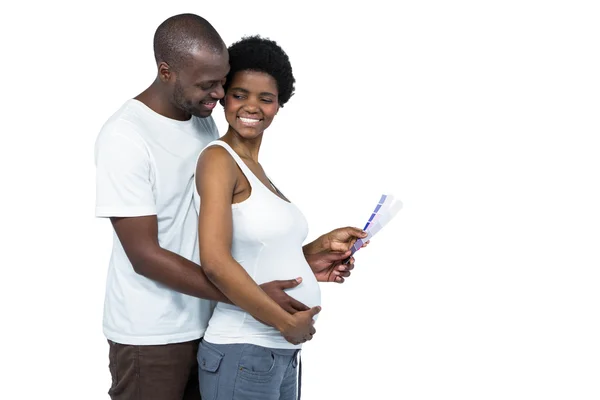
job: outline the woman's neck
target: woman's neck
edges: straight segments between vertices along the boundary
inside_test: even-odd
[[[248,159],[258,163],[258,157],[263,135],[262,133],[256,137],[251,139],[243,138],[235,131],[230,126],[226,134],[221,139],[224,141],[242,158]]]

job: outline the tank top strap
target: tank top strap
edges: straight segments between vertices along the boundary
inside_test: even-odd
[[[214,140],[208,144],[205,148],[214,145],[218,145],[222,147],[229,152],[231,156],[238,165],[246,177],[250,182],[252,187],[258,186],[259,187],[263,185],[254,174],[237,153],[231,148],[229,144],[221,140]]]

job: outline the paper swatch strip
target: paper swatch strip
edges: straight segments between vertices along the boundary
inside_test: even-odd
[[[365,242],[371,239],[376,234],[381,231],[386,224],[389,223],[402,208],[403,204],[400,200],[396,200],[393,195],[389,195],[383,194],[380,199],[368,220],[363,229],[368,233],[366,238],[357,240],[351,250],[353,254],[361,248]]]

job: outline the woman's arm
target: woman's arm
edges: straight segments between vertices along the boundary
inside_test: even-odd
[[[198,225],[201,265],[210,281],[234,303],[257,319],[276,328],[290,343],[297,344],[310,339],[315,332],[311,318],[319,312],[320,307],[290,315],[268,296],[247,273],[244,269],[231,255],[232,228],[232,214],[231,205],[238,178],[238,167],[227,151],[218,145],[204,150],[198,162],[196,174],[196,183],[201,200]]]

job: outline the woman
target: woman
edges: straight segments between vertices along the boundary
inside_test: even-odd
[[[269,179],[258,161],[259,152],[264,133],[279,110],[292,96],[295,82],[288,56],[275,42],[256,36],[243,39],[229,47],[231,69],[225,85],[225,97],[222,101],[229,128],[222,138],[209,144],[199,156],[196,175],[196,186],[202,205],[199,211],[199,236],[201,264],[210,279],[234,304],[218,303],[198,352],[200,388],[203,400],[226,399],[294,400],[299,390],[297,383],[297,357],[302,343],[312,338],[314,319],[320,310],[320,287],[301,247],[308,233],[307,222],[299,209],[284,196]],[[289,296],[312,308],[290,314],[276,303],[257,286],[264,282],[289,278],[291,276],[303,276],[301,284],[288,291]]]

